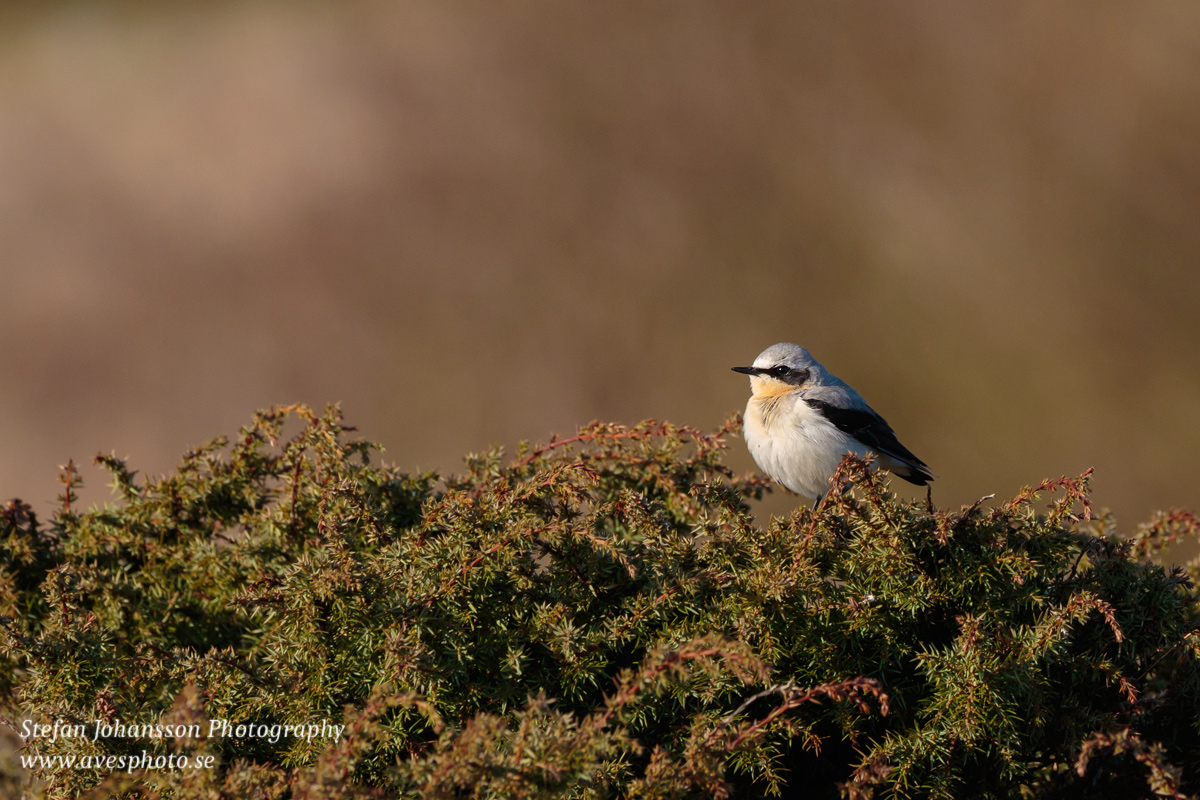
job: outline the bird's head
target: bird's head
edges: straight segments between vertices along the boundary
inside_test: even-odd
[[[780,343],[763,350],[750,367],[732,367],[733,371],[749,375],[753,396],[774,396],[797,390],[820,379],[824,374],[824,369],[803,347],[788,343]]]

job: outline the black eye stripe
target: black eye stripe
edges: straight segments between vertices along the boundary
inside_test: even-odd
[[[763,373],[790,384],[798,386],[803,384],[810,378],[810,370],[804,368],[792,369],[785,365],[777,365],[771,368],[763,370]]]

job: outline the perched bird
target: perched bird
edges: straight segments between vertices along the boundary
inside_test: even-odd
[[[818,500],[825,495],[843,455],[850,453],[863,457],[870,451],[878,456],[878,465],[913,484],[926,486],[934,477],[924,462],[899,442],[888,423],[869,406],[855,389],[828,372],[807,350],[795,344],[779,343],[764,350],[749,367],[733,367],[734,371],[749,375],[752,394],[744,414],[744,436],[754,460],[769,476],[793,492]]]

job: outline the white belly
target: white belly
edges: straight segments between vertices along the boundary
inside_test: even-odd
[[[840,463],[842,456],[848,453],[865,456],[869,449],[843,432],[806,404],[794,392],[776,398],[752,397],[747,406],[744,418],[744,436],[751,454],[758,466],[772,478],[792,491],[810,498],[822,497],[830,489],[830,480]]]

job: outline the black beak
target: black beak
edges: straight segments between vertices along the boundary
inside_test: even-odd
[[[750,366],[752,367],[735,367],[731,368],[733,371],[749,375],[758,375],[763,371],[762,369]]]

